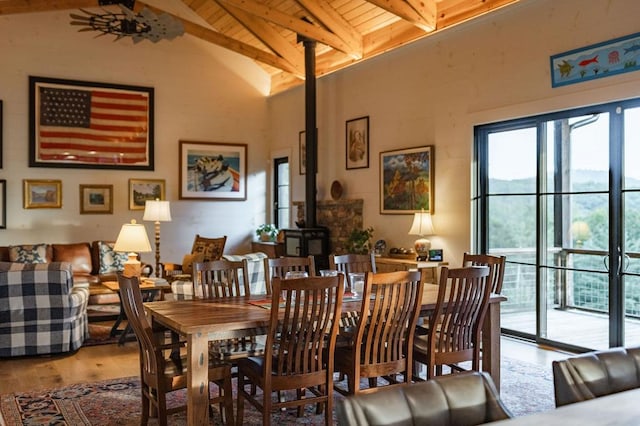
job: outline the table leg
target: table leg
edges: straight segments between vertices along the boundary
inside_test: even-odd
[[[207,424],[209,423],[209,414],[208,410],[209,402],[208,358],[208,336],[199,332],[186,335],[187,341],[187,352],[189,364],[187,370],[187,390],[188,424],[193,426]]]
[[[492,378],[498,391],[500,390],[500,364],[501,360],[500,341],[501,328],[500,321],[500,303],[490,303],[489,308],[484,321],[482,332],[482,370],[488,372]]]

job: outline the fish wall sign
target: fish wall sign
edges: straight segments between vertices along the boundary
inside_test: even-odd
[[[554,55],[550,57],[552,87],[557,87],[634,71],[640,70],[640,32],[630,35],[585,47]]]

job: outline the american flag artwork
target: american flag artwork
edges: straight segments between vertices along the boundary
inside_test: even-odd
[[[151,130],[152,96],[146,91],[93,86],[89,87],[42,82],[36,82],[34,90],[35,123],[35,145],[33,162],[51,167],[127,167],[152,166]]]

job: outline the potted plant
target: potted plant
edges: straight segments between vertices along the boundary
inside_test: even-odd
[[[372,227],[369,227],[365,229],[353,229],[346,242],[346,249],[348,253],[359,254],[369,254],[372,248],[371,241],[374,230]]]
[[[256,230],[256,234],[260,241],[271,241],[271,242],[275,241],[279,231],[274,224],[261,224]]]

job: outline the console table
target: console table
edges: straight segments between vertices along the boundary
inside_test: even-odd
[[[266,254],[270,258],[278,258],[284,256],[284,243],[272,242],[252,241],[252,252],[262,252]]]
[[[375,258],[377,272],[391,272],[415,269],[424,270],[428,273],[427,278],[427,282],[436,283],[438,278],[437,272],[439,267],[448,265],[448,262],[441,262],[419,261],[412,259],[408,259],[385,257],[380,256]]]

